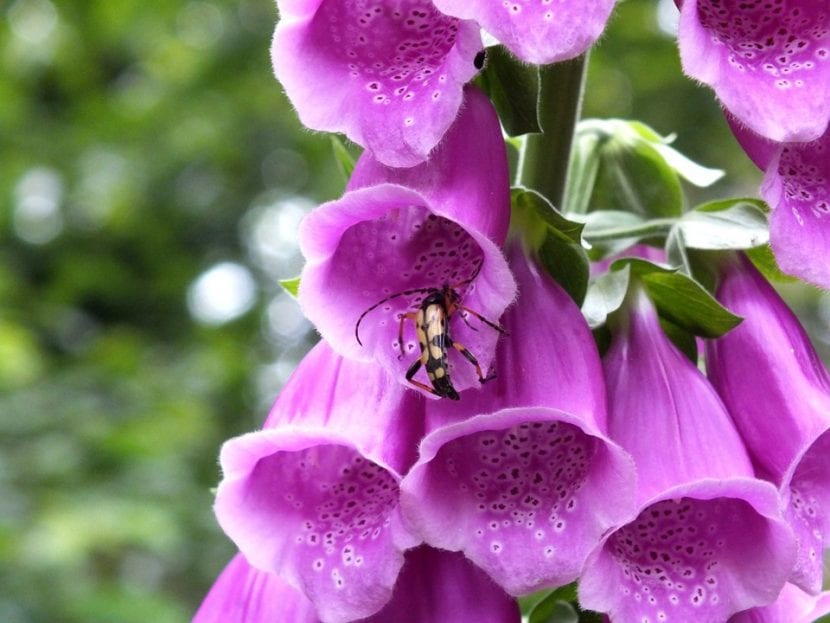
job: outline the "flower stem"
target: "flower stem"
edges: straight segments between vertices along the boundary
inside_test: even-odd
[[[562,210],[565,194],[568,168],[575,127],[580,117],[587,57],[587,53],[572,60],[539,67],[540,85],[538,104],[538,116],[543,133],[526,135],[519,165],[518,178],[519,184],[538,191],[556,207]]]

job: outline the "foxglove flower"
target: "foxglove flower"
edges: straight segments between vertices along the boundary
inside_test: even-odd
[[[499,3],[489,0],[434,0],[435,6],[444,13],[463,19],[475,20],[523,61],[538,64],[548,64],[572,58],[586,51],[598,38],[603,30],[614,5],[614,0],[596,0],[589,2],[570,0],[528,2],[523,0],[507,0]]]
[[[223,478],[216,493],[215,510],[220,525],[254,568],[278,574],[309,598],[324,623],[341,623],[375,614],[389,599],[403,560],[403,551],[418,543],[401,523],[398,506],[399,481],[413,461],[417,441],[423,433],[423,399],[411,392],[406,392],[377,366],[346,360],[334,354],[325,343],[320,343],[301,363],[279,397],[263,429],[225,442],[221,452]]]
[[[812,141],[825,133],[830,117],[830,8],[824,0],[682,0],[679,41],[682,64],[686,73],[712,87],[728,110],[755,132],[772,140],[784,142]]]
[[[251,566],[241,554],[237,554],[229,563],[211,588],[193,619],[191,623],[273,623],[277,620],[281,623],[320,623],[312,603],[276,574],[262,571]]]
[[[753,477],[753,468],[740,439],[719,397],[699,371],[662,333],[656,313],[643,292],[633,292],[633,300],[603,361],[608,385],[610,436],[632,454],[638,469],[637,518],[608,534],[589,558],[580,582],[580,602],[587,608],[609,613],[613,621],[724,621],[735,612],[774,601],[794,565],[795,548],[791,530],[780,517],[779,500],[774,486]]]
[[[745,319],[740,325],[720,338],[706,343],[706,360],[709,377],[727,406],[759,471],[779,487],[787,504],[786,514],[799,540],[799,556],[792,581],[806,590],[817,593],[822,585],[823,552],[830,529],[830,377],[795,316],[745,257],[736,258],[724,264],[717,295],[722,304]]]
[[[830,613],[830,592],[825,591],[816,596],[809,595],[792,584],[786,584],[779,595],[775,602],[766,606],[751,609],[737,614],[729,619],[729,623],[813,623],[826,614]]]
[[[593,339],[580,311],[567,294],[516,247],[511,250],[511,265],[519,283],[520,299],[504,314],[509,336],[499,342],[497,361],[498,377],[459,403],[429,402],[426,411],[432,430],[422,442],[420,459],[403,481],[401,502],[407,519],[426,542],[440,548],[463,552],[510,593],[522,594],[547,585],[560,585],[575,580],[587,555],[608,528],[630,517],[634,484],[633,464],[627,455],[605,437],[606,408],[601,366]]]
[[[447,286],[462,296],[463,305],[495,323],[515,295],[515,284],[499,247],[504,238],[509,220],[509,188],[505,150],[496,114],[486,96],[470,88],[463,112],[434,156],[426,163],[408,170],[386,168],[366,153],[356,166],[348,191],[341,199],[320,206],[304,220],[300,233],[300,244],[307,261],[301,277],[299,300],[304,312],[337,352],[347,357],[377,362],[403,384],[407,370],[420,353],[413,325],[401,316],[416,309],[426,296]],[[486,375],[499,333],[475,318],[450,318],[450,336],[470,349]],[[458,390],[480,385],[475,368],[451,348],[449,364],[454,386]],[[403,346],[398,342],[403,327]]]
[[[765,173],[761,188],[762,197],[773,209],[770,219],[770,231],[771,245],[780,266],[783,271],[830,290],[830,187],[830,130],[814,142],[776,144],[759,137],[730,119],[733,131],[749,156]]]
[[[272,47],[272,60],[277,79],[282,83],[302,122],[311,129],[342,133],[371,151],[379,161],[391,166],[412,167],[425,160],[452,123],[462,102],[462,86],[477,73],[476,55],[483,49],[479,29],[474,22],[460,20],[439,13],[430,0],[373,0],[277,0],[281,18],[277,26]]]
[[[492,582],[487,576],[459,554],[420,547],[408,552],[391,599],[381,611],[367,619],[361,619],[361,623],[465,623],[469,621],[480,623],[520,623],[518,604]],[[240,553],[234,558],[214,585],[194,618],[192,623],[320,623],[312,604],[300,593],[285,583],[278,575],[252,568]]]

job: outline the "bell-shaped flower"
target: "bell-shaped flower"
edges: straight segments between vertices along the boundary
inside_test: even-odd
[[[779,497],[772,484],[754,478],[752,464],[723,404],[704,376],[664,335],[650,301],[641,290],[631,292],[604,362],[608,391],[610,436],[632,454],[638,469],[637,518],[609,533],[588,560],[580,582],[580,602],[587,608],[608,613],[613,621],[723,621],[736,612],[774,601],[790,573],[795,557],[794,535],[780,515]]]
[[[460,554],[441,551],[426,547],[419,547],[408,551],[390,601],[375,615],[361,619],[360,623],[478,623],[519,623],[521,619],[517,603],[482,572]],[[191,623],[320,623],[312,604],[300,593],[284,582],[278,575],[253,568],[240,553],[229,564],[214,585]]]
[[[407,386],[406,373],[421,355],[413,318],[421,303],[432,294],[458,294],[460,306],[447,323],[451,340],[464,344],[477,360],[483,376],[488,373],[499,332],[481,319],[495,324],[515,295],[515,284],[500,249],[509,221],[509,189],[506,156],[498,119],[488,99],[471,87],[463,112],[431,160],[411,169],[390,169],[366,154],[357,163],[348,190],[341,199],[324,204],[307,216],[300,229],[300,244],[307,261],[301,277],[299,300],[304,312],[336,351],[350,358],[377,362]],[[449,371],[456,390],[480,385],[481,377],[457,349],[449,348]],[[429,388],[426,372],[412,379]]]
[[[341,133],[371,151],[382,162],[391,166],[409,167],[424,161],[453,122],[462,103],[462,88],[481,68],[476,58],[483,48],[478,24],[441,14],[430,0],[378,0],[371,2],[348,0],[277,0],[280,16],[271,51],[274,70],[303,123],[311,129]]]
[[[217,579],[194,616],[191,623],[273,623],[277,620],[281,623],[320,623],[311,602],[301,593],[289,585],[279,576],[274,573],[262,571],[251,566],[242,554],[237,554],[228,564]]]
[[[727,116],[736,137],[749,156],[765,173],[761,188],[762,197],[773,208],[770,220],[770,241],[777,260],[783,271],[830,290],[830,129],[818,139],[808,143],[773,143],[751,132]]]
[[[826,614],[830,613],[830,591],[823,592],[818,595],[809,595],[794,585],[788,583],[783,588],[776,601],[766,606],[754,608],[737,614],[730,618],[728,623],[813,623]]]
[[[686,73],[712,87],[726,108],[753,131],[774,141],[799,142],[816,140],[826,131],[830,117],[830,8],[824,0],[683,0],[678,34],[681,60]]]
[[[219,524],[255,568],[278,574],[309,598],[324,623],[342,623],[375,614],[389,599],[407,549],[419,542],[402,526],[399,510],[399,483],[402,475],[413,462],[417,443],[423,433],[423,400],[415,393],[406,391],[377,366],[348,360],[336,355],[322,342],[305,357],[281,393],[263,429],[226,441],[219,456],[224,476],[216,493],[215,510]]]
[[[830,376],[793,313],[745,257],[737,255],[724,263],[716,296],[728,309],[745,318],[740,325],[720,338],[706,342],[706,360],[709,377],[725,403],[759,472],[778,486],[787,505],[786,514],[799,540],[799,556],[792,582],[811,592],[818,592],[822,586],[823,553],[830,530]]]
[[[465,395],[461,403],[428,402],[427,417],[431,431],[421,443],[420,458],[401,484],[401,503],[407,520],[424,540],[435,547],[462,552],[509,592],[517,595],[548,586],[556,586],[576,580],[586,557],[607,529],[631,517],[635,476],[631,459],[605,436],[606,401],[600,361],[593,338],[577,306],[563,290],[516,246],[510,251],[510,264],[519,282],[519,300],[506,312],[504,323],[510,334],[500,340],[496,359],[498,376],[479,391]]]
[[[463,19],[474,20],[513,52],[519,58],[527,63],[546,64],[573,58],[586,51],[600,37],[614,5],[615,0],[595,0],[588,2],[581,0],[569,0],[529,2],[518,0],[495,2],[491,0],[433,0],[436,7],[444,13]]]

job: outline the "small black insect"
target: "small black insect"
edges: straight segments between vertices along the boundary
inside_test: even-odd
[[[486,50],[480,50],[476,55],[474,59],[474,67],[479,70],[480,70],[484,67],[486,59]]]
[[[357,320],[355,327],[355,336],[358,343],[362,345],[359,335],[359,326],[365,316],[382,304],[397,297],[422,293],[426,294],[415,310],[400,315],[398,343],[404,357],[403,336],[404,324],[407,319],[414,322],[420,349],[420,355],[406,372],[406,380],[415,386],[435,395],[453,400],[461,399],[450,379],[448,367],[448,348],[455,348],[475,367],[480,383],[484,383],[494,377],[485,377],[475,356],[465,347],[451,338],[449,330],[449,319],[458,311],[466,312],[500,333],[507,334],[502,327],[462,304],[457,288],[470,283],[477,275],[481,265],[469,279],[454,285],[445,284],[440,288],[414,288],[393,294],[379,301],[364,311]],[[426,370],[431,386],[418,381],[413,378],[422,365]],[[470,326],[466,318],[462,315],[464,322]]]

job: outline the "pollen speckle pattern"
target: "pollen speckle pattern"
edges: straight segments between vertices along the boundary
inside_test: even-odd
[[[830,12],[817,1],[812,7],[807,3],[784,0],[698,0],[698,12],[701,25],[709,31],[712,43],[728,47],[727,61],[734,70],[741,73],[764,75],[778,90],[801,89],[807,84],[806,78],[817,66],[830,58]]]
[[[653,504],[640,513],[636,520],[617,530],[605,545],[605,554],[613,557],[618,569],[619,590],[625,598],[622,609],[614,614],[624,620],[658,623],[665,621],[726,620],[731,607],[721,596],[721,586],[731,587],[732,575],[736,576],[757,556],[759,527],[764,520],[743,500],[724,498],[705,500],[684,498],[677,500],[666,500]]]
[[[475,533],[483,549],[493,556],[500,556],[519,539],[523,550],[538,559],[554,559],[561,539],[566,538],[573,515],[579,506],[579,492],[585,481],[591,461],[596,451],[595,440],[570,424],[546,421],[525,423],[508,429],[482,432],[450,442],[440,451],[438,459],[449,477],[457,482],[458,495],[476,511],[481,528]]]
[[[363,83],[363,91],[368,101],[374,106],[392,106],[400,109],[402,124],[406,127],[416,125],[420,116],[426,112],[418,108],[440,99],[446,78],[445,63],[457,39],[460,21],[437,12],[431,2],[424,0],[402,0],[392,3],[375,0],[326,0],[319,9],[314,25],[316,39],[330,46],[331,40],[340,43],[334,53],[342,58],[351,79]]]

